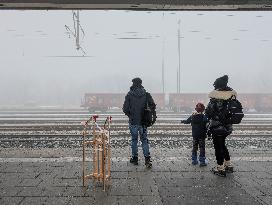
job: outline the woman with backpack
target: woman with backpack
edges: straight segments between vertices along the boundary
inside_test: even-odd
[[[208,104],[205,113],[208,119],[209,119],[208,134],[212,136],[217,164],[218,165],[211,170],[214,174],[225,177],[226,176],[226,172],[231,173],[233,172],[233,167],[230,161],[230,157],[229,152],[226,146],[226,137],[231,134],[233,129],[232,126],[232,122],[231,115],[229,109],[229,104],[230,100],[234,98],[236,101],[237,93],[231,88],[227,86],[228,81],[228,77],[229,76],[225,75],[217,79],[216,79],[213,85],[215,89],[209,93],[210,102]]]

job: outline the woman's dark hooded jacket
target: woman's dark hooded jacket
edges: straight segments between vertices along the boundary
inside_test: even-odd
[[[209,133],[215,135],[224,135],[226,136],[232,133],[232,126],[233,125],[228,122],[228,116],[226,108],[227,100],[228,100],[233,97],[237,97],[237,92],[232,89],[228,87],[224,87],[226,88],[216,89],[209,93],[210,102],[208,104],[206,108],[205,113],[209,120],[208,134]]]

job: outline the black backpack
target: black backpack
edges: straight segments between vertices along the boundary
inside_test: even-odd
[[[143,126],[148,127],[152,126],[155,122],[157,117],[156,114],[156,104],[152,103],[151,102],[151,95],[148,93],[146,93],[146,100],[145,107],[143,112],[142,123]]]
[[[244,116],[243,109],[242,105],[241,104],[236,98],[237,97],[233,96],[227,101],[227,108],[229,115],[228,113],[229,119],[229,123],[232,124],[239,124],[242,120]]]

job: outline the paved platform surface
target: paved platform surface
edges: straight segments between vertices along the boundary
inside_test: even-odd
[[[87,190],[83,190],[81,176],[81,161],[80,163],[81,150],[60,149],[56,150],[49,149],[37,150],[9,149],[0,149],[0,204],[3,205],[59,204],[142,204],[147,205],[202,204],[217,205],[226,204],[231,205],[236,204],[243,205],[272,204],[272,150],[230,150],[235,168],[235,173],[229,174],[224,178],[213,175],[209,170],[215,165],[213,152],[212,148],[207,150],[207,156],[209,160],[209,165],[205,167],[194,166],[190,164],[190,150],[186,149],[160,149],[152,150],[153,164],[153,169],[146,169],[142,159],[138,166],[131,165],[128,161],[129,149],[119,149],[113,150],[112,171],[112,176],[111,185],[108,191],[103,192],[101,185],[96,185],[94,191],[94,186],[90,180]]]

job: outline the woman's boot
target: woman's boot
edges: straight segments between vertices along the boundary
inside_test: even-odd
[[[226,171],[228,173],[233,173],[234,171],[233,166],[230,161],[229,159],[228,161],[224,161],[225,172]]]
[[[218,165],[211,170],[214,174],[222,177],[226,177],[226,173],[224,165]]]

